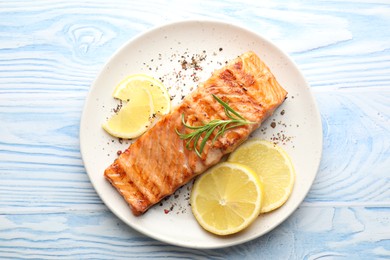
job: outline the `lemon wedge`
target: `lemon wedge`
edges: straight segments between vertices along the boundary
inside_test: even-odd
[[[146,89],[151,93],[153,104],[154,113],[159,115],[163,115],[169,113],[170,109],[170,97],[166,88],[161,82],[154,78],[144,74],[134,74],[127,77],[120,82],[116,87],[112,95],[115,98],[125,101],[131,100],[134,96],[134,92],[135,92],[140,88]]]
[[[215,166],[204,173],[196,180],[191,193],[191,206],[193,214],[200,225],[209,232],[219,235],[227,235],[239,232],[250,225],[258,216],[260,212],[263,199],[262,185],[257,175],[249,168],[243,165],[234,163],[223,162]]]
[[[103,129],[107,131],[110,134],[116,137],[128,139],[135,138],[139,136],[145,132],[151,124],[152,119],[154,111],[153,106],[152,96],[150,92],[144,88],[141,87],[132,89],[131,99],[121,108],[119,112],[110,118],[107,122],[102,125]]]
[[[255,171],[264,185],[264,201],[262,206],[261,213],[269,212],[283,205],[289,197],[293,188],[295,180],[295,171],[289,155],[281,148],[270,142],[258,139],[254,139],[244,143],[228,156],[228,161],[231,162],[244,164]]]

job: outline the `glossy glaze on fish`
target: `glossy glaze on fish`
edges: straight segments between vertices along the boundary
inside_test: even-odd
[[[200,84],[196,90],[183,99],[182,103],[173,109],[170,114],[163,116],[152,128],[139,138],[114,161],[104,172],[104,176],[118,191],[129,205],[134,215],[140,215],[153,205],[172,193],[195,177],[220,161],[224,155],[231,152],[248,138],[249,134],[255,130],[285,100],[287,93],[279,84],[269,69],[254,52],[247,52],[230,62],[224,67],[215,71],[208,80]],[[212,136],[207,142],[200,157],[192,150],[186,149],[186,140],[181,140],[175,129],[182,133],[192,131],[182,125],[181,117],[184,112],[186,125],[198,125],[216,119],[228,119],[222,106],[213,98],[212,94],[216,95],[246,119],[256,123],[233,128],[212,142]]]

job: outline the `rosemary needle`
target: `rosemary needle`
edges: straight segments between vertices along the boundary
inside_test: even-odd
[[[207,142],[215,130],[218,130],[212,141],[213,142],[220,136],[224,134],[227,130],[248,124],[252,124],[255,122],[248,121],[233,109],[225,102],[220,99],[216,95],[212,94],[213,98],[219,103],[223,106],[225,114],[229,119],[225,120],[219,119],[215,119],[209,122],[199,126],[192,126],[185,123],[185,116],[183,112],[182,117],[182,123],[185,127],[194,131],[186,134],[182,133],[175,129],[176,132],[182,140],[187,140],[186,147],[189,150],[191,150],[191,143],[193,143],[193,147],[197,155],[200,157]],[[200,144],[198,150],[198,143],[202,135],[204,135],[202,140]]]

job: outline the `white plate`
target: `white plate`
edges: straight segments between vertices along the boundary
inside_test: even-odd
[[[184,21],[170,24],[150,30],[132,39],[114,54],[102,70],[93,84],[87,97],[80,125],[80,147],[86,170],[94,187],[101,198],[112,212],[131,227],[148,236],[175,245],[194,248],[219,248],[239,244],[256,238],[270,231],[292,214],[306,196],[317,173],[322,149],[322,130],[320,116],[308,85],[298,68],[286,54],[265,38],[246,29],[229,24],[213,21]],[[212,235],[201,228],[192,215],[188,201],[191,184],[183,187],[161,205],[156,205],[142,216],[134,217],[124,200],[103,176],[104,169],[110,165],[117,156],[117,151],[128,147],[129,141],[121,142],[105,133],[101,126],[106,119],[113,114],[112,110],[119,104],[111,96],[113,89],[125,76],[136,73],[146,73],[154,77],[163,79],[173,99],[172,104],[176,104],[197,85],[197,79],[204,82],[213,70],[222,67],[224,62],[250,50],[256,52],[270,68],[282,86],[289,92],[288,98],[276,112],[252,135],[279,143],[291,156],[296,169],[296,182],[291,196],[285,205],[271,213],[262,215],[249,228],[235,235],[222,237]],[[195,57],[196,64],[202,69],[196,69],[191,62],[191,57]],[[182,67],[184,58],[187,62],[187,71]]]

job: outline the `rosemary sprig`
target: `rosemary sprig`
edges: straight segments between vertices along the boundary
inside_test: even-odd
[[[193,147],[197,155],[200,157],[207,142],[214,131],[217,130],[217,132],[212,141],[213,142],[220,136],[224,134],[228,130],[237,127],[249,124],[253,124],[255,122],[248,121],[233,109],[225,102],[220,99],[216,95],[212,94],[213,98],[217,101],[223,106],[225,114],[229,119],[225,120],[219,119],[215,119],[209,122],[199,126],[192,126],[185,123],[185,116],[183,112],[182,117],[182,123],[185,127],[194,131],[187,134],[181,133],[176,129],[175,130],[182,140],[187,140],[186,148],[191,151],[191,143],[193,143]],[[198,150],[198,143],[200,138],[204,133],[203,139],[200,144]]]

